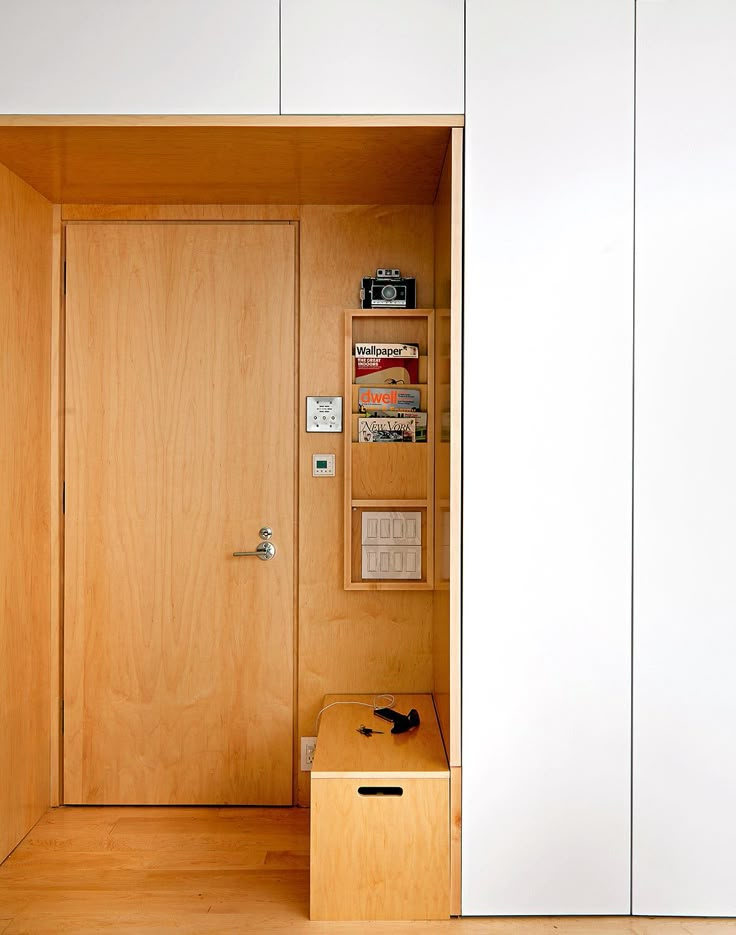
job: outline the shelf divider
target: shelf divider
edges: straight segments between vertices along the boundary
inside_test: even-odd
[[[425,509],[429,507],[430,501],[426,499],[355,499],[350,502],[353,508],[397,509],[396,510],[424,508]]]

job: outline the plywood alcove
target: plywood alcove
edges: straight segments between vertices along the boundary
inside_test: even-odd
[[[297,229],[298,388],[293,406],[298,457],[294,469],[298,523],[285,547],[293,548],[299,570],[293,604],[296,674],[294,698],[294,804],[309,805],[309,773],[299,771],[298,737],[313,735],[315,717],[325,694],[385,691],[433,694],[451,769],[453,813],[459,824],[459,600],[460,462],[462,117],[326,118],[0,117],[0,176],[11,196],[0,203],[0,229],[10,288],[1,309],[5,326],[25,313],[20,283],[35,280],[34,301],[43,305],[24,333],[38,353],[38,370],[27,371],[31,395],[7,400],[14,437],[3,438],[2,468],[14,484],[27,468],[9,453],[20,442],[45,468],[40,480],[49,497],[17,503],[33,536],[17,542],[9,523],[0,528],[0,550],[12,554],[22,573],[39,575],[50,617],[21,594],[18,617],[2,627],[28,626],[36,644],[3,633],[0,645],[11,645],[0,665],[48,674],[34,696],[26,775],[12,775],[8,787],[25,783],[31,770],[51,777],[48,784],[34,780],[35,802],[3,848],[10,850],[48,805],[64,802],[60,784],[63,621],[64,308],[63,269],[67,226],[89,222],[287,222]],[[434,310],[432,340],[436,349],[436,375],[433,388],[433,485],[422,494],[434,517],[434,548],[427,558],[431,587],[416,591],[344,591],[344,441],[304,432],[304,396],[318,394],[344,395],[344,309],[357,308],[360,278],[387,264],[418,278],[417,306]],[[333,450],[337,458],[335,479],[311,477],[312,454]],[[453,907],[459,906],[458,823],[453,844]],[[38,412],[38,425],[23,417],[28,400]],[[15,808],[13,798],[0,802],[0,818]],[[19,737],[0,735],[2,747],[16,747]]]
[[[434,204],[452,128],[463,118],[209,118],[0,117],[0,162],[54,204],[235,204],[239,205],[328,204]]]

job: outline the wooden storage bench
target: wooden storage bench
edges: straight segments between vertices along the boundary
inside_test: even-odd
[[[449,771],[431,695],[396,695],[394,708],[404,714],[416,707],[422,721],[418,729],[405,734],[391,735],[391,723],[376,717],[370,708],[351,704],[335,705],[322,713],[311,777],[310,913],[312,920],[427,920],[448,918],[450,905],[449,810]],[[373,695],[328,695],[323,702],[350,701],[373,702]],[[362,724],[385,733],[365,738],[357,731]]]

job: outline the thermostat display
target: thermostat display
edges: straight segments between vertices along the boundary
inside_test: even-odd
[[[335,476],[335,454],[315,454],[312,456],[313,462],[313,476]]]
[[[342,397],[308,396],[306,408],[306,431],[311,432],[342,432]]]

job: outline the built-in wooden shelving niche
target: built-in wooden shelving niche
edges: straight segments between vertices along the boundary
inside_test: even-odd
[[[434,537],[434,450],[435,444],[434,383],[434,309],[377,309],[350,309],[345,311],[345,399],[346,403],[345,458],[344,587],[348,590],[432,590],[434,575],[433,545]],[[356,342],[399,343],[415,343],[419,345],[419,383],[403,384],[398,389],[419,389],[421,410],[427,413],[427,442],[401,443],[362,443],[358,441],[358,386],[354,381],[353,347]],[[421,525],[421,575],[415,580],[362,579],[362,516],[366,511],[419,513]]]

